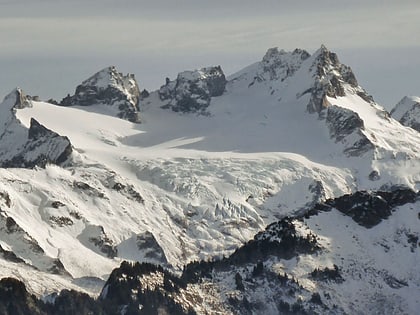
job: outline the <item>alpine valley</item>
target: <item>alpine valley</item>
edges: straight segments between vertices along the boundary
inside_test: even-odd
[[[340,63],[336,54],[323,46],[312,54],[300,49],[289,52],[272,47],[259,61],[228,77],[218,65],[180,73],[156,91],[141,91],[134,75],[123,75],[114,67],[107,67],[84,81],[62,101],[42,101],[16,87],[0,104],[0,302],[0,314],[418,314],[420,306],[420,97],[406,97],[389,113],[359,85],[350,67]]]

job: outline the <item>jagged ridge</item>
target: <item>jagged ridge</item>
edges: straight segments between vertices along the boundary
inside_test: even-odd
[[[74,96],[69,95],[62,100],[60,104],[63,106],[72,106],[76,105],[85,106],[100,104],[108,105],[116,111],[116,116],[136,123],[140,122],[139,104],[140,92],[137,82],[133,74],[124,75],[118,72],[114,66],[110,66],[98,72],[77,86]]]

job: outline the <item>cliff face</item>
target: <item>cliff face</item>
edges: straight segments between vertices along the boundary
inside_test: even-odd
[[[416,130],[420,132],[420,98],[413,96],[406,96],[394,107],[390,113],[393,118],[397,120],[402,124],[406,126]]]
[[[140,122],[139,106],[140,92],[137,82],[132,74],[124,75],[118,72],[115,67],[111,66],[104,69],[98,72],[77,86],[74,96],[66,96],[60,103],[64,106],[73,106],[77,105],[82,106],[98,105],[99,104],[108,106],[114,111],[116,116],[136,123]]]

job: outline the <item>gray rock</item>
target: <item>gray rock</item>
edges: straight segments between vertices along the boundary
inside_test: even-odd
[[[19,88],[16,88],[11,94],[15,93],[15,103],[13,107],[15,109],[22,109],[28,107],[32,107],[31,100],[31,98],[25,94],[23,90]]]
[[[98,104],[102,104],[112,107],[115,111],[118,117],[132,122],[139,123],[140,119],[139,108],[140,90],[133,74],[124,75],[118,72],[114,66],[110,66],[98,72],[77,86],[74,96],[69,95],[62,100],[60,105],[65,106],[75,106],[73,105],[88,106]]]
[[[227,82],[224,74],[220,66],[208,67],[193,71],[186,71],[178,74],[177,79],[173,81],[167,79],[165,85],[160,88],[158,92],[160,98],[165,104],[162,108],[169,108],[176,112],[205,114],[206,110],[210,103],[212,97],[219,96],[223,94]]]
[[[360,156],[366,153],[375,149],[375,147],[369,139],[362,133],[358,129],[357,133],[360,139],[355,142],[354,142],[352,146],[346,148],[343,152],[348,156]]]
[[[17,88],[10,93],[0,105],[3,115],[2,120],[4,125],[0,126],[0,157],[0,167],[12,168],[32,168],[36,166],[45,167],[48,163],[60,165],[66,162],[69,158],[72,152],[72,146],[68,138],[59,135],[53,131],[48,129],[32,118],[29,129],[20,122],[16,116],[16,110],[32,106],[31,100],[25,94],[21,89]]]
[[[420,97],[408,97],[406,96],[394,107],[390,113],[392,117],[398,121],[405,126],[410,127],[420,132]]]
[[[27,163],[32,163],[30,157],[32,157],[32,161],[34,161],[42,157],[45,163],[50,163],[59,165],[67,161],[72,152],[72,146],[70,141],[66,136],[61,136],[55,132],[45,127],[33,118],[31,118],[30,127],[28,131],[28,141],[25,147],[25,156]],[[35,151],[40,151],[43,153],[37,154]],[[46,165],[36,164],[43,167]],[[39,155],[34,160],[33,157]]]
[[[266,53],[261,62],[263,72],[259,74],[259,78],[262,78],[272,80],[280,80],[282,81],[286,78],[293,75],[300,67],[303,61],[304,61],[310,57],[310,55],[307,51],[300,49],[296,49],[292,52],[287,52],[283,50],[279,50],[276,46],[275,48],[270,48]]]
[[[342,140],[347,136],[356,131],[364,128],[364,123],[357,113],[351,110],[334,105],[332,105],[327,108],[326,122],[329,128],[330,133],[331,137],[338,141]]]
[[[137,246],[139,251],[141,251],[145,253],[145,257],[156,261],[162,264],[168,264],[167,259],[163,250],[158,243],[156,239],[152,233],[148,231],[145,232],[137,235],[136,240]]]
[[[72,153],[72,146],[70,141],[67,137],[61,136],[54,132],[46,128],[34,119],[32,117],[30,127],[28,131],[28,140],[20,152],[8,160],[0,162],[1,167],[13,167],[34,168],[35,166],[44,167],[48,164],[55,164],[59,165],[62,164],[68,160]]]
[[[337,142],[341,141],[348,136],[356,133],[358,140],[349,146],[343,152],[350,156],[358,156],[363,154],[374,148],[374,146],[368,138],[360,131],[364,129],[364,123],[357,113],[351,110],[333,105],[329,105],[326,110],[326,116],[325,120],[329,129],[331,137]]]
[[[311,68],[315,80],[313,86],[303,94],[310,93],[311,95],[310,100],[307,106],[307,110],[311,113],[318,113],[326,107],[325,97],[327,96],[336,98],[337,97],[345,95],[344,85],[347,84],[355,90],[355,93],[368,102],[373,102],[373,98],[364,91],[359,85],[350,67],[340,63],[340,62],[336,54],[330,51],[323,45],[315,54],[315,58]]]
[[[109,258],[115,258],[118,254],[118,250],[114,243],[108,236],[105,232],[103,226],[97,225],[92,225],[88,224],[85,228],[81,234],[77,237],[82,244],[91,249]]]

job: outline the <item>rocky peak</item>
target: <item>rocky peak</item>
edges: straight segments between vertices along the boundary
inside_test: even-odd
[[[402,124],[406,126],[410,127],[420,132],[420,97],[410,96],[406,96],[394,107],[390,113],[393,118],[397,120]]]
[[[287,52],[283,49],[279,50],[276,46],[275,48],[270,48],[266,53],[261,62],[262,69],[262,73],[259,75],[271,80],[279,80],[283,81],[286,77],[291,76],[299,69],[303,61],[309,58],[310,54],[306,51],[301,49],[296,49],[292,52]]]
[[[225,89],[227,81],[225,76],[220,66],[214,66],[192,71],[186,71],[179,73],[176,80],[172,81],[168,79],[166,80],[166,84],[160,88],[158,92],[160,98],[165,104],[162,108],[169,108],[177,112],[191,112],[205,114],[206,110],[210,103],[211,98],[222,95]]]
[[[30,127],[28,131],[28,139],[33,140],[49,135],[49,134],[51,131],[42,125],[36,120],[33,118],[31,118],[30,125]]]
[[[326,72],[330,69],[337,69],[341,67],[341,63],[339,61],[337,54],[328,50],[326,46],[322,45],[321,46],[316,52],[315,52],[313,56],[315,60],[312,65],[317,67],[317,74],[321,76],[326,74]]]
[[[332,99],[349,95],[356,94],[368,103],[367,106],[374,103],[373,98],[367,94],[365,90],[359,86],[357,81],[350,67],[343,64],[339,61],[337,54],[330,51],[323,44],[312,56],[310,61],[309,74],[313,77],[312,85],[302,93],[298,95],[298,98],[309,93],[309,101],[307,105],[307,111],[310,113],[317,113],[321,119],[325,119],[330,132],[331,137],[337,142],[342,142],[346,144],[345,154],[349,156],[360,156],[373,149],[374,145],[366,136],[363,131],[365,128],[363,120],[359,117],[358,113],[348,109],[335,105]]]
[[[368,95],[359,85],[351,68],[341,63],[340,62],[336,54],[330,51],[323,45],[312,55],[313,61],[310,70],[315,80],[313,86],[303,94],[310,92],[311,96],[307,108],[310,113],[319,112],[326,107],[325,97],[327,96],[335,98],[341,96],[345,96],[346,92],[346,86],[354,91],[353,92],[369,102],[373,102],[372,97]]]
[[[140,122],[139,108],[140,90],[133,74],[124,75],[118,72],[114,66],[110,66],[98,72],[77,86],[74,96],[69,95],[62,100],[60,105],[67,106],[79,105],[86,106],[97,104],[107,105],[114,109],[118,117],[134,122]]]
[[[27,107],[31,107],[31,104],[30,97],[27,96],[22,89],[18,88],[17,87],[14,91],[16,95],[16,100],[14,106],[14,108],[18,109]]]
[[[68,138],[59,135],[43,126],[32,117],[29,128],[23,125],[16,116],[16,111],[25,107],[32,106],[31,98],[24,93],[21,89],[17,88],[6,96],[4,100],[0,105],[0,167],[27,168],[32,168],[36,166],[45,167],[46,163],[61,164],[68,160],[72,152],[72,146]]]
[[[31,98],[25,94],[25,93],[21,88],[17,87],[18,88],[13,89],[4,99],[2,103],[2,108],[7,107],[10,109],[21,109],[27,107],[31,107]]]
[[[325,96],[334,97],[344,96],[349,92],[357,94],[368,102],[373,102],[373,100],[359,85],[350,67],[345,65],[340,62],[336,54],[330,51],[323,45],[311,56],[307,51],[300,49],[296,49],[292,52],[287,52],[283,49],[279,50],[277,47],[268,49],[260,64],[253,80],[249,85],[250,86],[257,82],[268,81],[275,81],[277,85],[288,78],[293,77],[298,70],[309,71],[311,85],[308,86],[299,93],[297,93],[297,98],[310,94],[309,102],[307,108],[310,113],[320,113],[327,105]],[[272,89],[277,89],[275,85]],[[309,70],[306,70],[308,66]]]

